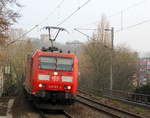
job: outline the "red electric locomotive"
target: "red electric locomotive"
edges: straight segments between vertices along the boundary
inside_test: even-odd
[[[25,90],[30,98],[35,100],[48,101],[51,103],[61,103],[59,104],[69,103],[69,104],[74,102],[74,98],[76,94],[78,78],[78,61],[75,55],[70,53],[62,53],[62,51],[55,50],[58,48],[51,47],[50,48],[36,51],[32,56],[28,56],[26,70],[26,76],[25,80],[24,85]]]

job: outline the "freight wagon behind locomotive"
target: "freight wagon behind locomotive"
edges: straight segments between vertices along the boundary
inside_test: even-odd
[[[74,102],[75,97],[77,88],[77,84],[78,80],[77,81],[78,75],[78,61],[75,55],[76,54],[68,53],[63,53],[60,51],[56,51],[56,48],[52,47],[48,48],[50,49],[45,49],[36,51],[32,56],[28,56],[26,68],[26,76],[24,84],[24,88],[28,96],[31,100],[43,102],[41,101],[48,101],[49,103],[62,104],[70,104]]]

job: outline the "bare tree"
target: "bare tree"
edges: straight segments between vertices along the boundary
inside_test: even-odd
[[[105,88],[110,88],[110,66],[111,62],[110,57],[111,53],[110,42],[111,42],[109,36],[110,38],[110,33],[108,32],[104,32],[106,31],[104,30],[109,28],[109,24],[107,20],[103,15],[100,23],[98,26],[97,32],[93,34],[93,36],[89,42],[84,45],[81,51],[80,62],[80,66],[81,76],[80,85],[85,85],[89,87],[90,88],[100,89]],[[134,51],[128,50],[130,49],[123,47],[125,46],[121,46],[119,47],[114,49],[113,66],[113,88],[115,89],[124,90],[128,90],[130,86],[131,80],[129,79],[129,75],[130,76],[137,71],[136,65],[129,65],[129,63],[136,62],[138,58]]]
[[[6,42],[6,38],[7,40],[9,36],[7,35],[7,31],[11,24],[14,24],[12,23],[17,22],[17,18],[20,17],[19,13],[10,8],[11,5],[11,7],[14,6],[21,7],[20,3],[19,5],[18,2],[15,0],[0,0],[0,43],[2,47]]]
[[[21,87],[23,83],[22,84],[23,75],[25,75],[25,69],[27,57],[28,54],[32,54],[35,50],[35,47],[30,40],[25,41],[24,39],[24,41],[15,43],[14,45],[10,45],[7,49],[7,60],[5,60],[5,64],[9,65],[11,69],[11,74],[10,72],[9,76],[5,76],[5,82],[4,87],[5,87],[4,89],[6,94],[12,93],[17,91],[19,87],[20,90],[20,86]]]
[[[113,88],[115,89],[124,90],[130,90],[132,87],[132,81],[131,77],[133,74],[138,72],[138,68],[136,64],[130,64],[133,63],[138,62],[138,57],[137,53],[134,53],[136,52],[130,50],[129,48],[121,46],[122,47],[118,47],[115,49],[114,64],[114,71],[113,78],[114,84]]]
[[[109,28],[109,24],[105,16],[102,16],[101,21],[98,26],[96,33],[93,34],[93,36],[90,41],[86,44],[85,45],[81,51],[80,63],[81,69],[81,82],[82,86],[84,82],[84,86],[86,81],[87,86],[99,88],[98,89],[105,87],[108,88],[109,86],[109,70],[108,68],[110,64],[110,59],[109,57],[110,53],[110,49],[105,47],[110,47],[110,40],[108,32],[105,32],[105,29],[108,28]]]
[[[21,5],[16,1],[18,0],[0,0],[0,17],[4,18],[5,20],[11,23],[14,22],[16,22],[18,17],[20,16],[19,13],[15,12],[14,10],[9,8],[9,6],[14,6],[21,7]]]
[[[110,64],[109,53],[110,52],[109,49],[104,47],[104,44],[98,41],[93,41],[88,44],[84,46],[81,52],[80,64],[81,68],[81,82],[83,82],[85,86],[86,84],[91,87],[95,87],[99,89],[104,87],[108,88],[109,86],[109,79],[108,81],[109,74],[109,70],[108,68]]]

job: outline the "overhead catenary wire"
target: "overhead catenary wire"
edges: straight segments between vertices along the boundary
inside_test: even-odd
[[[120,32],[125,30],[128,30],[132,28],[136,27],[140,25],[142,25],[146,23],[149,23],[150,21],[150,19],[146,19],[148,20],[144,20],[138,23],[128,26],[122,29],[124,30],[121,29],[119,30],[116,30],[116,32]]]
[[[149,0],[143,0],[137,3],[132,4],[132,5],[121,10],[107,17],[109,17],[109,18],[119,15],[121,15],[122,20],[123,19],[123,15],[125,11],[126,12],[131,9],[140,5],[148,1]],[[100,21],[96,20],[98,21],[95,21],[91,23],[85,24],[84,26],[91,24],[96,24]],[[121,26],[122,28],[123,30],[123,26]],[[82,26],[83,26],[83,25],[82,24]],[[78,29],[79,29],[79,28],[78,27]],[[94,30],[95,30],[95,29],[94,28]]]
[[[84,3],[84,4],[79,7],[72,13],[58,24],[57,26],[62,25],[64,23],[70,18],[83,7],[91,1],[92,0],[88,0],[88,1]],[[32,31],[40,25],[46,20],[47,20],[49,16],[47,16],[43,21],[38,24],[34,26],[26,32],[21,36],[17,38],[17,39],[11,42],[9,42],[11,43],[7,45],[9,45],[14,43],[20,39],[24,36],[31,32]],[[131,6],[126,8],[126,9],[120,11],[124,11],[124,12],[130,9],[131,8],[133,8],[145,2],[146,1],[148,0],[142,0],[142,1]],[[145,21],[132,25],[124,28],[123,31],[125,29],[126,30],[130,28],[135,27],[144,23],[150,22],[148,21],[150,20],[145,20]],[[50,15],[55,12],[57,8],[58,8],[63,4],[64,0],[61,0],[61,1],[50,14]],[[92,29],[95,30],[97,29]],[[118,32],[120,31],[119,29]],[[90,30],[92,30],[91,28]],[[86,31],[86,28],[85,29]]]
[[[76,28],[74,29],[83,30],[97,30],[94,28]]]
[[[49,15],[50,16],[56,12],[56,9],[60,8],[60,7],[64,2],[66,0],[61,0],[59,4],[55,7],[53,11],[49,13],[49,14],[45,19],[44,17],[44,21],[43,19],[39,24],[40,25],[44,23],[45,21],[49,19]]]
[[[114,16],[122,14],[127,11],[140,5],[146,2],[147,1],[149,0],[143,0],[139,2],[131,5],[131,6],[128,7],[119,11],[119,12],[114,13],[114,14],[109,16],[110,19],[110,17],[114,17]]]
[[[63,4],[64,0],[61,0],[60,2],[54,9],[46,18],[43,19],[45,20],[43,20],[39,23],[35,25],[26,32],[21,36],[12,41],[7,44],[7,47],[12,44],[18,41],[23,37],[27,35],[27,34],[31,32],[45,21],[48,19],[49,15],[50,15],[54,13],[56,10],[58,8]]]
[[[126,12],[131,9],[136,7],[148,1],[149,0],[143,0],[137,3],[133,4],[130,6],[124,9],[123,9],[120,11],[108,17],[110,18],[115,16],[120,15],[121,25],[120,23],[121,29],[122,31],[123,29],[123,20],[124,12]]]
[[[128,26],[122,29],[117,30],[113,33],[118,33],[123,31],[126,30],[133,29],[131,28],[138,27],[140,25],[142,25],[146,23],[149,23],[150,21],[150,19],[148,19],[143,21],[142,21],[138,23]],[[86,29],[82,28],[84,29],[79,29],[82,30],[97,30],[95,29]],[[78,29],[80,28],[74,28],[79,31]],[[87,35],[85,32],[84,35]],[[89,35],[89,37],[90,37],[90,36]]]
[[[128,30],[132,28],[136,27],[140,25],[142,25],[146,23],[149,23],[150,21],[150,19],[146,19],[148,20],[144,20],[138,23],[130,25],[126,27],[121,26],[121,29],[115,31],[115,33],[120,32],[126,30]],[[121,14],[126,11],[139,5],[147,1],[148,0],[143,0],[143,1],[136,3],[128,7],[123,10],[122,10],[119,12],[117,13]],[[77,28],[75,29],[86,30],[95,30],[97,29],[89,28]],[[118,14],[114,14],[114,15],[109,16],[112,17]]]
[[[87,37],[88,41],[90,38],[90,36],[88,34],[84,33],[77,29],[75,27],[74,30]]]
[[[92,0],[89,0],[87,1],[82,5],[79,7],[68,16],[64,19],[58,24],[56,25],[58,26],[62,25],[64,23],[68,20],[77,12],[83,7],[91,1]]]
[[[6,47],[7,47],[12,44],[14,43],[29,33],[37,27],[39,26],[37,25],[35,25],[35,26],[31,28],[31,29],[26,32],[21,36],[14,40],[8,43]]]
[[[119,32],[130,29],[136,27],[140,25],[142,25],[146,23],[149,23],[150,21],[150,19],[146,19],[148,20],[144,20],[138,23],[131,25],[128,26],[122,29],[117,30],[114,32]],[[75,29],[86,30],[97,30],[95,29],[91,29],[81,28],[77,28]]]

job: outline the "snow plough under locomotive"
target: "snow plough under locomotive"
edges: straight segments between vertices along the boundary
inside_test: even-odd
[[[26,76],[24,84],[24,88],[26,92],[28,97],[33,100],[48,101],[51,103],[65,104],[66,103],[72,104],[74,101],[76,93],[77,88],[78,76],[78,62],[77,57],[73,54],[69,52],[68,53],[64,53],[52,45],[51,47],[47,48],[48,49],[44,48],[42,50],[38,50],[32,55],[28,56],[26,68]],[[58,29],[58,33],[63,28],[52,27],[48,27],[50,31],[50,28]]]

